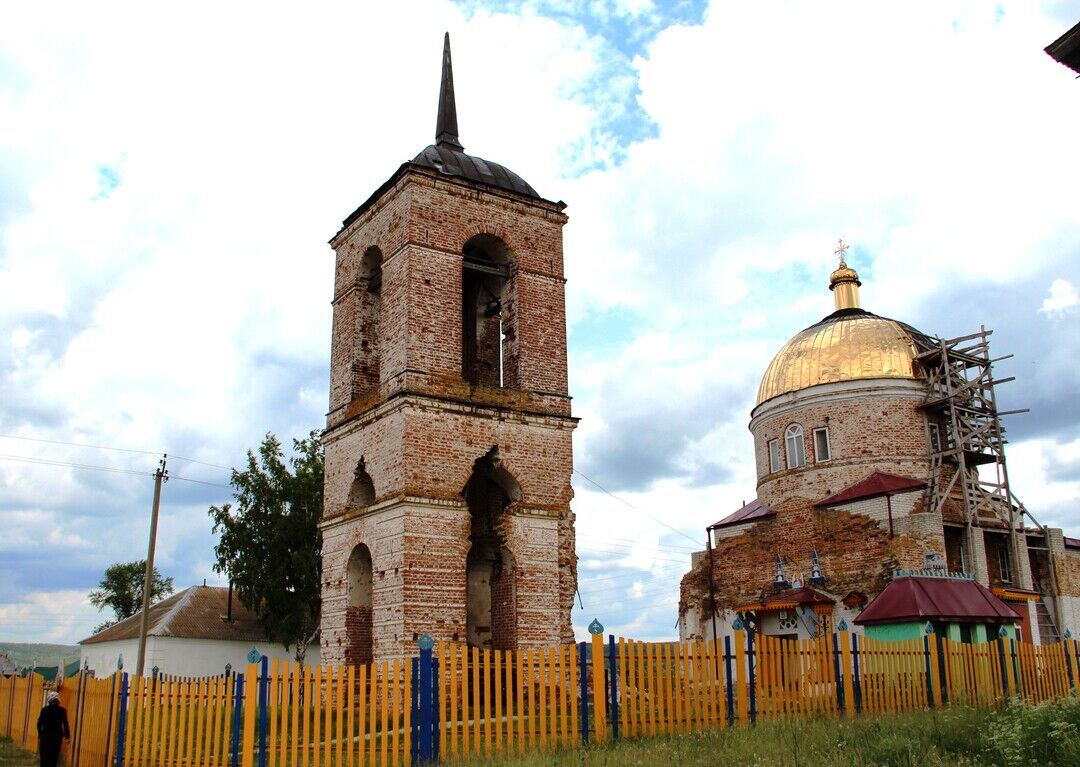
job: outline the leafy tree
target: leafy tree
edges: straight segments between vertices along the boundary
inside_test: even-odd
[[[318,630],[321,603],[320,586],[322,537],[318,525],[322,515],[324,464],[323,449],[317,433],[313,430],[305,440],[293,440],[294,453],[287,465],[280,442],[269,432],[255,454],[249,450],[246,470],[232,472],[235,503],[209,508],[214,533],[220,533],[214,570],[228,575],[241,602],[255,613],[268,637],[289,647],[295,645],[295,658],[300,663]]]
[[[140,560],[126,563],[115,563],[107,568],[97,589],[92,590],[89,595],[89,601],[100,610],[110,608],[114,611],[115,619],[106,621],[95,629],[95,633],[137,613],[142,607],[146,560]],[[155,565],[152,575],[150,601],[154,603],[174,592],[173,577],[163,578]]]

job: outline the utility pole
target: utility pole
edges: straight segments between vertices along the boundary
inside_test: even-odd
[[[136,675],[142,677],[144,670],[145,656],[148,628],[148,616],[153,578],[156,538],[162,483],[168,479],[168,473],[166,467],[167,454],[164,454],[155,473],[155,484],[149,537],[148,552],[144,580],[142,606],[140,621],[139,644],[136,669]]]

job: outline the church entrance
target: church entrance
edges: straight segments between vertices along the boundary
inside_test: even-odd
[[[500,464],[497,448],[493,449],[475,462],[473,472],[465,488],[464,494],[470,514],[470,547],[466,561],[467,600],[466,611],[467,641],[469,645],[485,649],[512,649],[517,646],[516,625],[516,560],[506,541],[510,522],[509,506],[522,498],[517,481]]]

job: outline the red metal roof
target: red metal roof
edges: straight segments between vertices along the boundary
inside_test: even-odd
[[[737,607],[736,611],[778,609],[800,605],[835,605],[835,600],[809,587],[801,587],[786,590],[770,595],[762,601],[747,604]]]
[[[774,516],[775,512],[762,504],[757,498],[731,514],[720,521],[715,523],[708,528],[710,530],[743,523]]]
[[[1080,539],[1076,538],[1064,537],[1064,546],[1070,548],[1080,548]]]
[[[907,576],[894,579],[862,612],[853,622],[860,625],[901,622],[908,620],[936,620],[965,623],[1011,623],[1020,619],[1021,615],[974,580],[942,577]]]
[[[854,484],[836,494],[815,503],[814,507],[832,506],[882,496],[924,489],[927,483],[911,478],[879,472],[875,472],[865,479]]]

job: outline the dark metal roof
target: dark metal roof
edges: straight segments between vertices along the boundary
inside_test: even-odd
[[[1060,63],[1076,72],[1080,73],[1080,22],[1044,49],[1047,54]]]
[[[813,504],[816,507],[834,506],[866,499],[924,489],[927,486],[925,482],[906,477],[879,472],[874,472],[868,477],[831,496]]]
[[[853,622],[860,625],[903,622],[917,620],[937,620],[962,623],[1012,623],[1022,618],[1018,613],[984,587],[973,580],[942,577],[907,576],[894,579],[863,611]]]
[[[430,145],[423,150],[411,161],[412,165],[430,168],[448,176],[456,176],[530,197],[539,198],[537,192],[517,174],[503,166],[468,154],[448,143],[444,142],[434,145]]]
[[[757,498],[723,519],[709,526],[709,530],[721,528],[767,518],[775,515],[775,512],[762,504]]]

